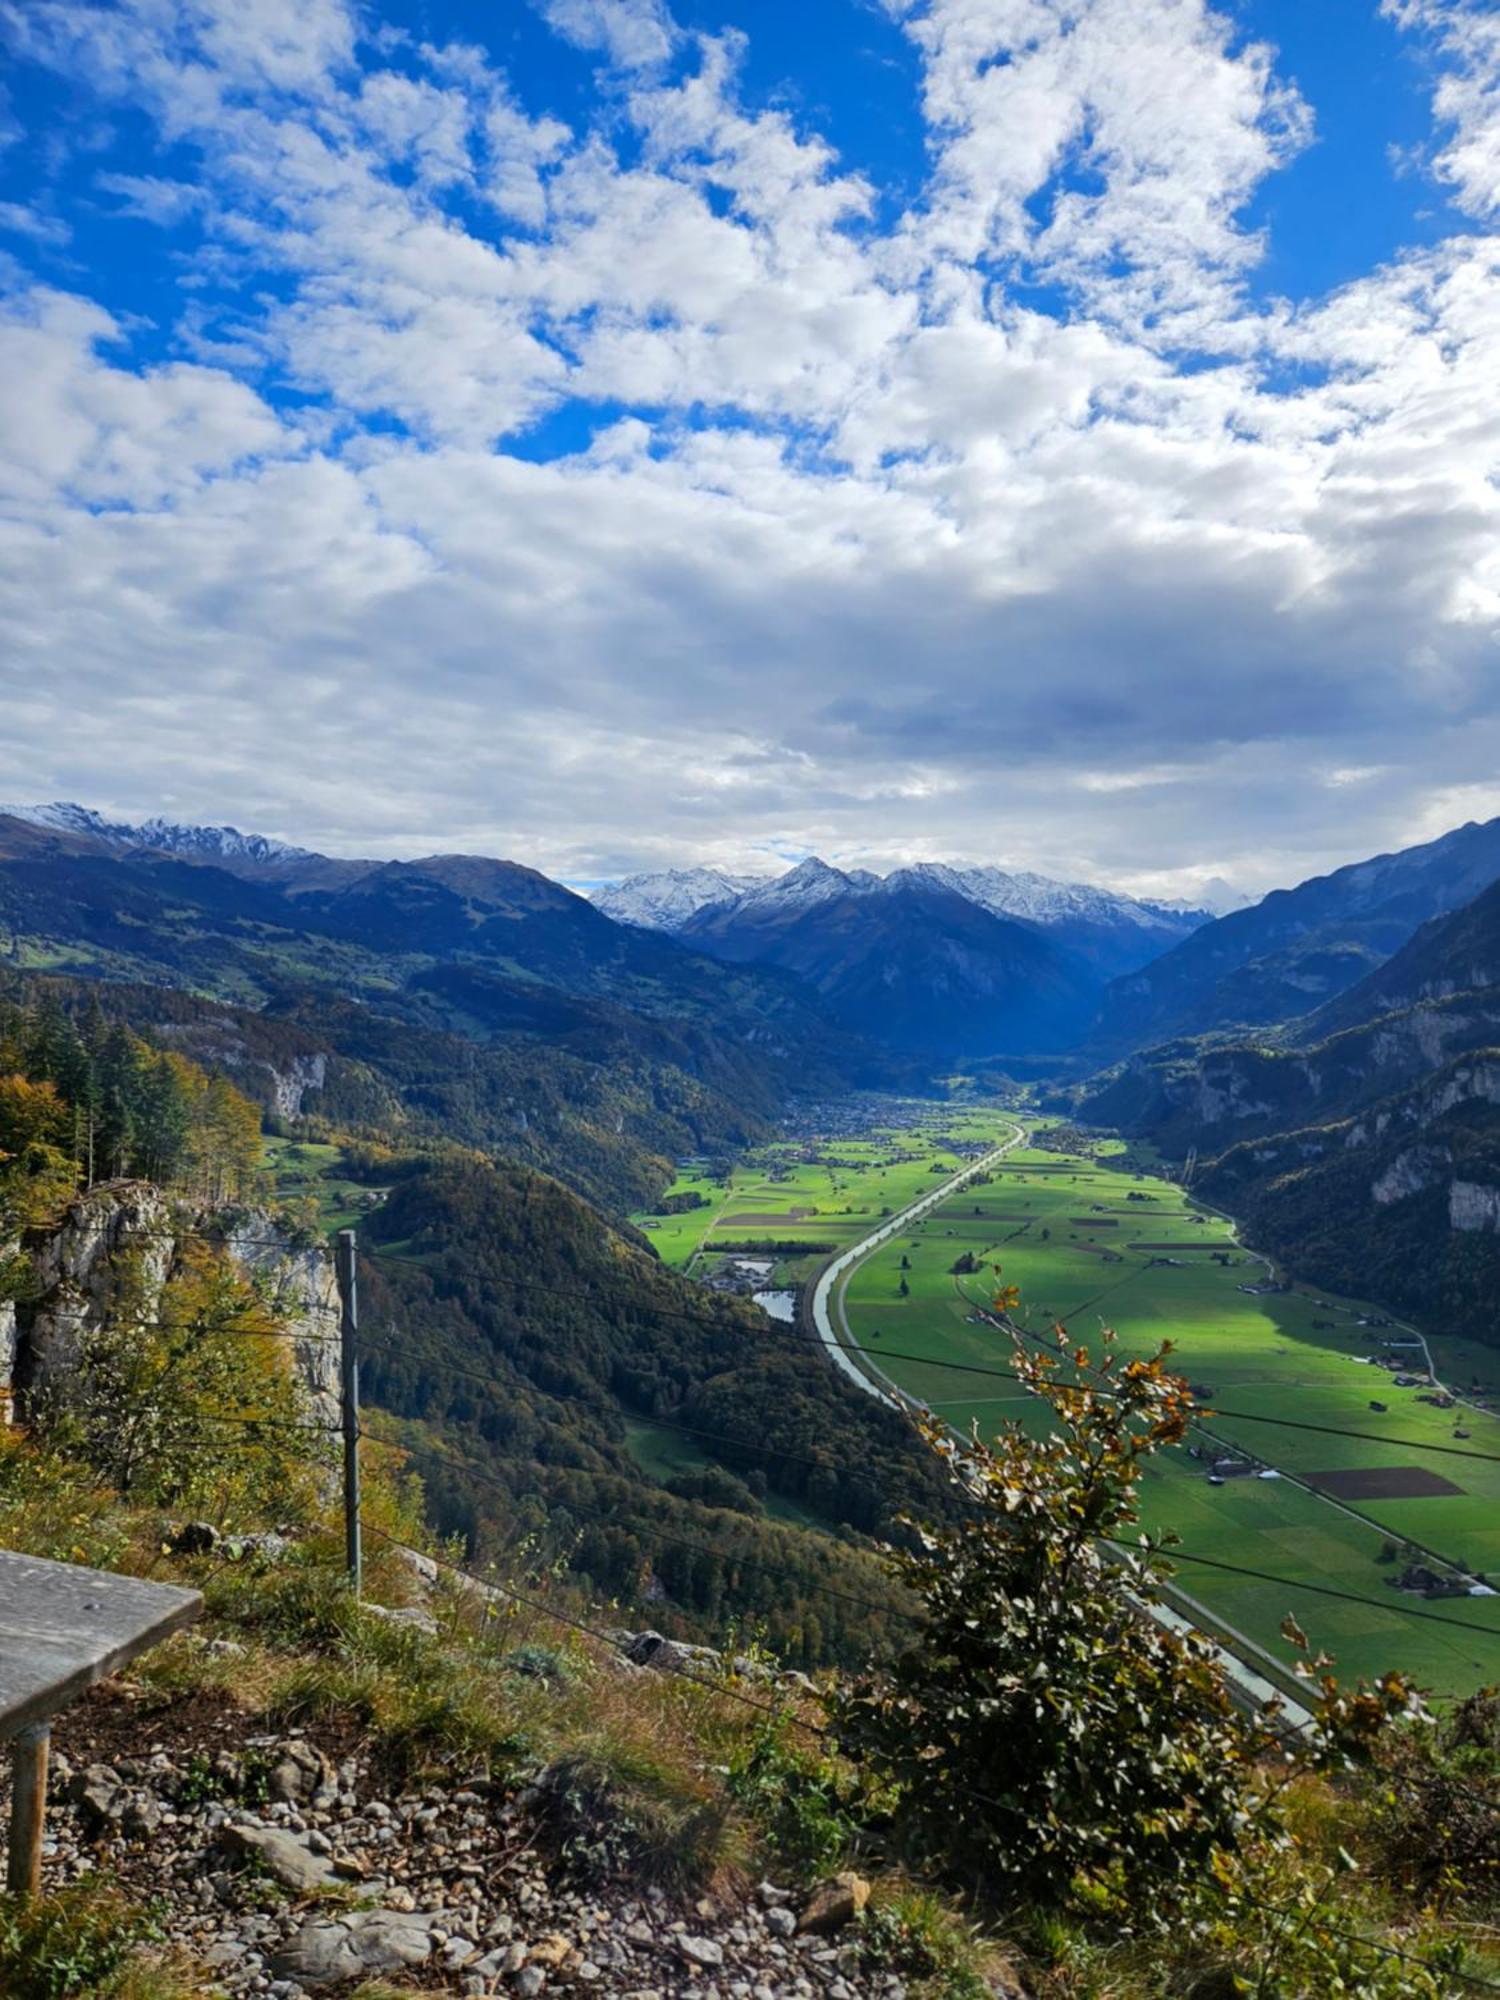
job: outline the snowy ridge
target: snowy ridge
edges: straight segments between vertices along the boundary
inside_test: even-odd
[[[0,804],[0,814],[41,826],[89,836],[113,845],[200,857],[262,861],[312,859],[311,852],[263,835],[245,834],[233,827],[180,824],[156,817],[139,824],[109,821],[96,811],[73,802],[60,801],[44,804]]]
[[[701,909],[736,900],[760,885],[762,877],[731,875],[703,865],[685,869],[636,874],[600,889],[591,896],[596,907],[616,921],[654,930],[676,931]]]
[[[1158,941],[1162,949],[1208,918],[1210,911],[1142,900],[1091,885],[1062,882],[1030,872],[1010,872],[994,866],[924,863],[896,870],[884,878],[864,869],[841,870],[812,855],[779,877],[756,880],[702,867],[638,875],[598,892],[594,901],[610,917],[651,928],[677,932],[705,908],[727,904],[749,916],[783,912],[790,916],[842,896],[896,893],[910,889],[938,890],[957,895],[995,914],[1043,927],[1091,925],[1136,930]]]

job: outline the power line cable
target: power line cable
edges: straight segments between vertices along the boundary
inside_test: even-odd
[[[1403,1604],[1390,1603],[1333,1587],[1300,1581],[1202,1555],[1175,1545],[1160,1550],[1168,1562],[1183,1561],[1199,1564],[1284,1588],[1353,1602],[1388,1613],[1443,1624],[1493,1642],[1500,1642],[1500,1631]],[[700,1554],[715,1556],[727,1562],[743,1562],[781,1576],[784,1581],[799,1583],[803,1581],[791,1572],[751,1557],[742,1557],[688,1542],[647,1522],[642,1531]],[[420,1461],[424,1458],[509,1494],[511,1490],[507,1483],[457,1460],[398,1443],[398,1447]],[[826,1594],[845,1598],[851,1603],[884,1615],[910,1616],[896,1606],[885,1606],[818,1584],[813,1587]],[[1133,1554],[1129,1545],[1105,1536],[1094,1536],[1099,1543]],[[594,1513],[588,1517],[598,1520],[606,1518]]]
[[[1203,1555],[1174,1545],[1166,1552],[1169,1561],[1182,1560],[1290,1589],[1337,1599],[1428,1622],[1437,1622],[1494,1642],[1500,1642],[1500,1631],[1453,1618],[1445,1614],[1420,1610],[1414,1606],[1396,1603],[1387,1603],[1361,1594],[1344,1591],[1335,1587],[1297,1580]]]
[[[1213,1403],[1202,1407],[1197,1414],[1358,1440],[1500,1465],[1500,1454],[1455,1445],[1415,1440],[1232,1409]],[[878,1364],[883,1359],[902,1360],[942,1370],[1016,1382],[1026,1381],[1018,1371],[940,1358],[882,1346],[879,1350],[850,1342],[828,1341],[769,1319],[765,1327],[752,1329],[757,1338],[792,1337],[804,1345],[832,1348]],[[575,1288],[549,1286],[536,1279],[507,1277],[494,1281],[508,1288],[534,1290],[546,1296],[588,1301],[603,1306],[620,1304],[609,1296]],[[732,1326],[683,1309],[655,1305],[628,1308],[634,1318],[667,1318],[701,1327],[705,1331],[723,1334],[736,1330]],[[406,1264],[414,1261],[361,1247],[364,1253],[377,1261]]]

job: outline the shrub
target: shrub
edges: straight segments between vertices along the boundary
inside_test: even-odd
[[[1392,1732],[1374,1769],[1372,1820],[1383,1874],[1441,1905],[1462,1902],[1492,1910],[1500,1901],[1500,1690],[1489,1688],[1472,1695],[1432,1728]]]
[[[922,1531],[913,1552],[891,1551],[892,1570],[925,1609],[920,1637],[887,1674],[866,1676],[836,1698],[832,1716],[842,1748],[896,1791],[895,1829],[910,1853],[1007,1900],[1051,1907],[1067,1899],[1078,1877],[1110,1875],[1137,1899],[1196,1880],[1238,1842],[1247,1815],[1252,1769],[1268,1738],[1238,1715],[1213,1650],[1194,1634],[1167,1632],[1144,1613],[1158,1599],[1163,1557],[1143,1536],[1117,1542],[1136,1522],[1136,1491],[1145,1458],[1183,1437],[1192,1405],[1186,1386],[1165,1372],[1165,1355],[1121,1364],[1110,1345],[1093,1381],[1087,1355],[1058,1330],[1062,1361],[1016,1344],[1016,1365],[1030,1388],[1051,1406],[1055,1431],[1039,1440],[1012,1422],[992,1449],[976,1436],[960,1448],[934,1421],[923,1428],[974,1505],[958,1524]]]
[[[753,1817],[778,1862],[801,1874],[823,1875],[833,1872],[847,1859],[857,1832],[852,1812],[854,1788],[848,1776],[840,1773],[832,1760],[797,1740],[790,1726],[779,1721],[765,1724],[736,1753],[729,1768],[729,1792]]]
[[[137,1947],[159,1935],[148,1913],[105,1884],[87,1880],[47,1896],[29,1900],[0,1896],[0,1991],[10,2000],[70,2000],[70,1996],[114,1994]]]

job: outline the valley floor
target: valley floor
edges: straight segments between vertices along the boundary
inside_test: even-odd
[[[1491,1379],[1473,1382],[1474,1353],[1463,1352],[1461,1378],[1428,1383],[1423,1348],[1377,1308],[1294,1285],[1268,1290],[1274,1274],[1235,1238],[1232,1228],[1115,1141],[1090,1158],[1035,1145],[1006,1157],[987,1185],[967,1187],[872,1251],[842,1281],[842,1307],[849,1332],[884,1376],[960,1429],[1037,1413],[1017,1383],[964,1371],[1007,1367],[1009,1336],[988,1307],[997,1284],[1019,1286],[1022,1302],[1012,1318],[1028,1337],[1047,1344],[1058,1320],[1085,1344],[1110,1325],[1129,1355],[1172,1341],[1175,1365],[1211,1409],[1191,1441],[1148,1475],[1146,1526],[1174,1533],[1184,1597],[1269,1660],[1292,1660],[1279,1626],[1290,1611],[1350,1676],[1404,1668],[1445,1698],[1500,1678],[1500,1597],[1428,1597],[1395,1585],[1408,1568],[1500,1574],[1500,1419],[1466,1397],[1494,1403],[1500,1357],[1486,1357]],[[1454,1362],[1434,1341],[1440,1372]]]
[[[1009,1138],[1017,1120],[998,1108],[872,1100],[841,1114],[842,1129],[789,1137],[724,1170],[689,1162],[670,1193],[700,1205],[636,1218],[664,1260],[709,1282],[750,1290],[802,1283],[868,1241],[871,1247],[834,1286],[837,1332],[868,1351],[871,1371],[963,1429],[1036,1413],[1016,1382],[971,1371],[1008,1368],[1010,1335],[989,1309],[997,1282],[1021,1288],[1013,1325],[1043,1343],[1058,1320],[1085,1343],[1111,1325],[1127,1353],[1149,1353],[1164,1339],[1211,1415],[1147,1477],[1147,1527],[1176,1534],[1182,1601],[1283,1682],[1294,1655],[1280,1628],[1290,1612],[1350,1677],[1404,1668],[1445,1699],[1500,1679],[1500,1597],[1458,1594],[1459,1579],[1500,1576],[1500,1355],[1430,1335],[1429,1345],[1378,1307],[1286,1282],[1236,1237],[1231,1223],[1155,1172],[1152,1157],[1109,1140],[1082,1154],[1059,1151],[1039,1121],[1026,1120],[1028,1143],[894,1233],[887,1221]],[[1423,1596],[1440,1578],[1453,1595]],[[654,1444],[636,1441],[644,1465]]]

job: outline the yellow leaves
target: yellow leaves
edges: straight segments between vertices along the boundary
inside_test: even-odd
[[[68,1109],[51,1081],[33,1082],[18,1073],[0,1077],[0,1152],[17,1155],[36,1143],[56,1147],[65,1144],[69,1124]]]
[[[1020,1288],[1013,1284],[1000,1287],[992,1296],[992,1308],[998,1313],[1003,1314],[1011,1312],[1019,1305],[1021,1298]]]

